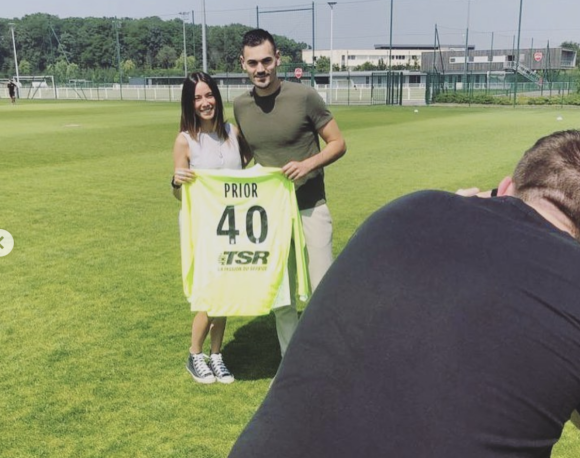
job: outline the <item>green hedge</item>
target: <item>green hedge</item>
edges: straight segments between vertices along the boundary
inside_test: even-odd
[[[471,95],[466,93],[455,92],[437,94],[433,99],[433,103],[473,104],[488,105],[509,105],[513,104],[513,97],[501,96],[495,96],[484,94]],[[565,96],[555,96],[529,97],[521,96],[517,98],[516,103],[519,105],[575,105],[580,106],[580,94],[573,94]]]
[[[532,97],[528,98],[526,103],[529,105],[580,105],[580,94],[572,94],[574,95],[546,97],[548,96],[538,97]]]
[[[435,96],[433,102],[436,103],[477,104],[488,105],[508,105],[513,102],[507,97],[500,97],[487,94],[481,94],[471,95],[467,93],[457,92],[449,92],[447,93],[441,93]]]

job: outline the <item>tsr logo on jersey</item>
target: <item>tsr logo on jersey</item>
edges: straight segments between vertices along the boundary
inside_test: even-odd
[[[224,251],[219,257],[218,262],[222,265],[231,265],[235,264],[240,265],[267,265],[270,252],[268,251]]]

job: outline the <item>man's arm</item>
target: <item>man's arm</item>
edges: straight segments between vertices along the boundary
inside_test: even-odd
[[[511,177],[507,176],[500,182],[497,188],[491,190],[481,191],[476,187],[461,189],[456,190],[456,194],[466,197],[476,196],[481,197],[492,197],[509,195],[513,196],[513,182]]]
[[[336,161],[346,153],[346,144],[338,125],[333,118],[324,126],[318,130],[318,133],[324,141],[326,145],[319,153],[302,161],[292,161],[285,165],[282,169],[286,176],[292,180],[296,180],[305,176],[313,170],[324,167]]]

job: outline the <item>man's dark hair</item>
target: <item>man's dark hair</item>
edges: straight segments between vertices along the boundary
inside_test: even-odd
[[[275,52],[277,49],[274,38],[268,31],[261,29],[254,29],[245,33],[243,37],[242,44],[242,54],[245,46],[252,47],[258,46],[266,41],[270,42]]]
[[[568,130],[557,132],[539,139],[524,155],[516,167],[513,177],[516,196],[527,202],[531,202],[542,199],[551,203],[570,219],[574,226],[574,236],[578,239],[580,235],[580,130]]]

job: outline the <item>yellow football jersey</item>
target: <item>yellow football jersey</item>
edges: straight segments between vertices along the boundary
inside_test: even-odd
[[[297,271],[297,293],[305,299],[309,294],[309,287],[305,253],[305,243],[293,182],[285,177],[279,168],[266,168],[257,166],[246,170],[195,170],[196,178],[192,183],[183,185],[181,224],[182,275],[185,294],[191,304],[192,311],[205,311],[211,316],[250,316],[267,314],[280,299],[279,291],[282,285],[289,286],[284,281],[291,246],[294,242]]]

